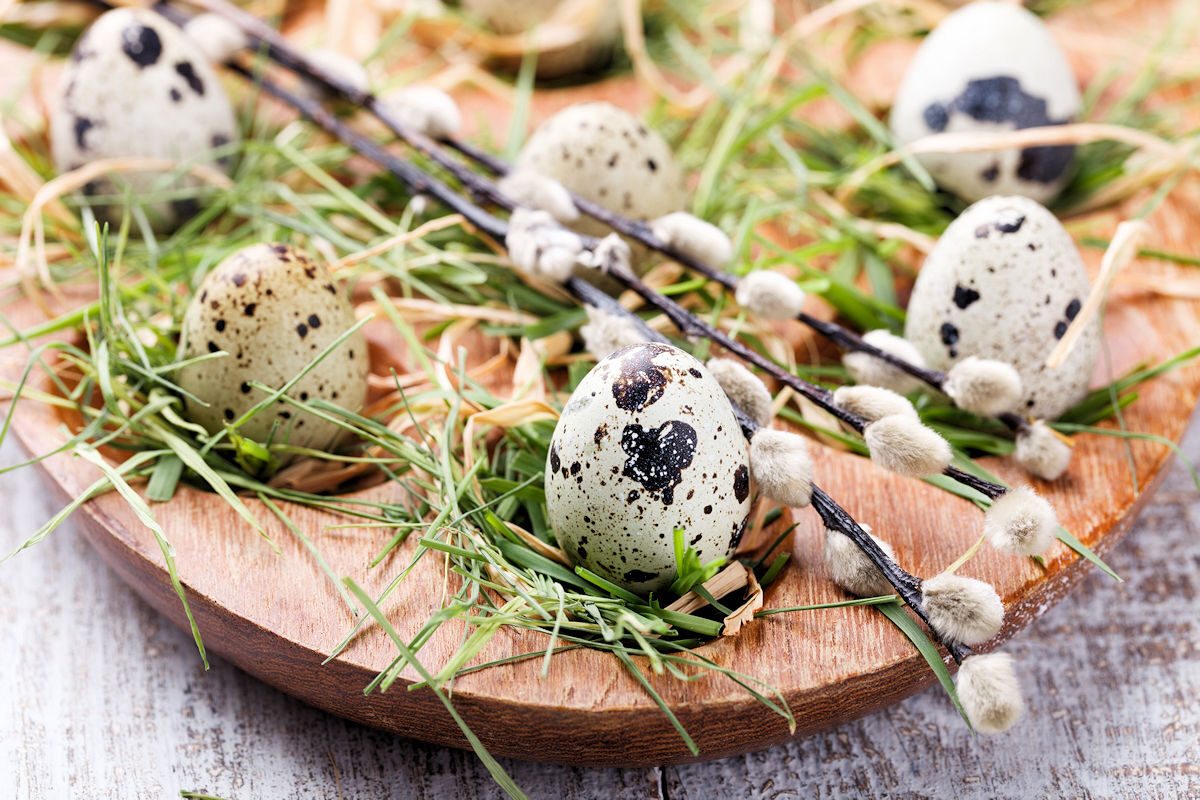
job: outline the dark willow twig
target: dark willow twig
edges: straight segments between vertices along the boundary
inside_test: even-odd
[[[452,148],[497,176],[507,174],[511,168],[505,161],[467,142],[449,136],[438,142],[398,121],[373,93],[360,89],[308,59],[275,30],[252,15],[223,0],[191,0],[198,6],[227,19],[249,36],[253,45],[263,50],[273,61],[303,77],[321,84],[374,115],[399,138],[454,175],[475,196],[510,210],[515,206],[510,198],[495,190],[495,186],[450,157],[442,145]],[[736,290],[740,277],[710,265],[666,243],[644,222],[627,218],[583,197],[571,193],[572,202],[580,211],[625,236],[635,240],[732,291]],[[863,340],[861,336],[840,325],[801,312],[796,319],[844,349],[863,353],[883,361],[941,391],[947,373],[912,364]],[[996,417],[1012,430],[1017,431],[1028,425],[1023,418],[1009,411]],[[178,21],[180,14],[167,3],[159,3],[155,8]]]
[[[506,238],[509,228],[508,224],[409,162],[392,155],[371,139],[355,131],[316,101],[298,95],[238,64],[229,64],[230,69],[249,81],[258,83],[266,93],[286,103],[362,155],[390,172],[415,192],[428,194],[460,214],[480,231],[502,242]],[[834,405],[830,390],[803,380],[741,342],[729,336],[685,309],[673,300],[653,290],[629,270],[617,270],[610,273],[620,284],[636,293],[648,304],[667,316],[684,335],[702,336],[755,365],[774,378],[824,409],[861,434],[869,421]],[[473,189],[483,198],[509,209],[517,208],[516,204],[501,193],[493,183],[457,163],[451,171],[457,178],[470,176]],[[947,467],[944,474],[993,498],[1003,495],[1007,491],[1005,487],[982,480],[953,467]],[[593,249],[600,243],[593,237],[579,236],[586,249]]]

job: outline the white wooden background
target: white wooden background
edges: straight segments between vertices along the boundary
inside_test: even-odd
[[[509,773],[535,799],[923,797],[1200,798],[1200,499],[1177,463],[1162,489],[1109,561],[1127,579],[1123,585],[1094,573],[1067,599],[1008,646],[1019,662],[1031,713],[1015,730],[999,737],[972,738],[936,688],[881,713],[821,735],[734,759],[663,769],[585,769],[505,760]],[[236,800],[288,798],[494,798],[502,795],[472,754],[410,741],[342,721],[273,690],[217,658],[206,675],[190,640],[141,601],[107,569],[69,524],[39,545],[0,567],[0,798],[164,798],[189,790]],[[0,477],[0,550],[7,551],[56,510],[31,470]],[[1191,459],[1200,460],[1200,426],[1194,426],[1184,446]],[[0,449],[0,464],[9,465],[22,456],[10,442]]]

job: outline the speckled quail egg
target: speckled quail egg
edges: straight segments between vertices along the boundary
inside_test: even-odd
[[[190,302],[183,321],[187,358],[225,350],[228,355],[187,366],[177,373],[178,386],[209,404],[187,403],[188,417],[214,433],[262,400],[266,393],[249,385],[253,380],[276,389],[290,380],[356,322],[354,310],[326,267],[284,244],[256,244],[233,253],[209,273]],[[361,409],[367,394],[368,350],[361,331],[355,332],[330,353],[287,393],[301,402],[320,398],[353,411]],[[319,448],[330,447],[341,429],[280,400],[251,418],[238,429],[244,436],[264,442],[274,424],[280,423],[273,441]]]
[[[599,362],[579,384],[566,406],[553,435],[546,468],[546,500],[549,522],[570,560],[633,592],[660,592],[672,582],[676,567],[673,546],[674,529],[681,528],[703,562],[731,554],[743,535],[751,508],[751,483],[748,466],[749,449],[729,402],[714,377],[702,363],[672,345],[642,343],[625,347]]]
[[[989,131],[993,132],[1070,123],[1080,111],[1081,103],[1076,79],[1065,55],[1042,22],[1030,11],[1009,2],[974,2],[947,16],[922,44],[902,79],[889,121],[899,145],[942,132]],[[1072,146],[1048,146],[977,153],[923,154],[918,157],[940,186],[970,202],[995,194],[1020,194],[1046,203],[1059,192],[1067,180],[1074,151]]]
[[[59,171],[67,171],[100,159],[123,157],[150,157],[186,162],[237,139],[237,130],[232,106],[205,55],[180,29],[159,15],[145,9],[121,8],[102,14],[78,41],[59,84],[58,98],[50,120],[53,162]],[[191,196],[141,203],[157,229],[167,229],[182,223],[197,212],[197,203]],[[122,172],[119,185],[131,187],[135,200],[152,192],[169,194],[195,185],[194,179],[184,176],[175,181],[164,181],[164,174],[155,172]],[[120,194],[121,190],[110,179],[99,179],[85,186],[84,195]],[[120,217],[120,205],[96,205],[97,214],[114,221]]]
[[[916,282],[908,308],[905,337],[918,348],[931,368],[944,369],[971,355],[1010,363],[1020,374],[1025,395],[1016,411],[1030,416],[1054,419],[1078,402],[1087,392],[1102,334],[1098,317],[1089,321],[1067,360],[1055,371],[1045,367],[1045,361],[1081,309],[1090,289],[1087,272],[1072,239],[1053,215],[1037,202],[1023,197],[992,197],[972,205],[947,228],[926,260]]]
[[[631,113],[605,102],[591,102],[569,106],[543,122],[528,139],[517,160],[517,169],[532,171],[556,180],[573,193],[612,211],[637,220],[648,221],[685,208],[688,202],[685,176],[678,166],[666,141]],[[588,217],[583,217],[571,227],[585,234],[603,236],[611,232],[608,227]],[[640,244],[632,247],[634,264],[644,261],[647,251]]]
[[[552,20],[562,7],[569,5],[573,7],[567,23],[584,31],[582,38],[568,45],[548,48],[538,53],[536,72],[540,78],[561,77],[601,67],[609,61],[620,32],[620,20],[617,3],[606,0],[505,0],[463,0],[462,5],[465,11],[483,22],[492,30],[501,35],[522,34]],[[510,70],[520,66],[520,58],[500,59]]]

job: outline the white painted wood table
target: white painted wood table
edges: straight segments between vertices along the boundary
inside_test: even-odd
[[[1109,562],[1127,579],[1122,585],[1094,571],[1073,594],[1007,647],[1019,661],[1030,715],[1008,735],[972,738],[937,687],[872,717],[813,737],[738,758],[663,769],[585,769],[505,760],[504,765],[532,798],[587,799],[706,798],[959,797],[1200,798],[1200,500],[1179,463]],[[235,800],[290,798],[490,798],[503,796],[473,754],[410,741],[352,724],[299,703],[220,660],[205,674],[189,637],[173,627],[116,578],[69,523],[41,544],[0,566],[0,798],[176,798],[183,789]],[[33,470],[0,476],[0,550],[8,551],[56,510]],[[1200,426],[1193,425],[1184,452],[1200,461]],[[23,457],[14,443],[0,448],[0,464],[9,465]]]

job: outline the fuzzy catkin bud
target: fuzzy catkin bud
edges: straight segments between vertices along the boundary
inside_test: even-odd
[[[561,283],[571,276],[575,265],[584,251],[582,240],[578,235],[559,226],[548,212],[518,208],[510,217],[506,245],[511,259],[518,268],[542,279]]]
[[[595,269],[605,274],[632,275],[632,252],[628,243],[617,234],[613,233],[602,238],[591,252],[584,251],[581,255],[580,264]]]
[[[241,51],[249,46],[248,37],[233,23],[214,13],[202,13],[188,20],[183,29],[186,35],[193,41],[209,60],[216,64],[223,63],[233,58]]]
[[[921,380],[878,358],[863,352],[850,351],[843,356],[843,363],[855,383],[886,388],[901,394],[908,394],[925,385]],[[882,328],[865,333],[862,337],[863,341],[914,366],[925,367],[925,361],[915,346],[903,338]]]
[[[673,212],[654,220],[650,225],[651,231],[669,247],[701,263],[714,268],[721,268],[733,259],[733,245],[728,236],[720,229],[708,222],[686,212]]]
[[[1023,389],[1021,379],[1015,368],[1003,362],[969,356],[951,367],[943,384],[943,390],[960,408],[982,416],[995,416],[1013,409],[1023,398]]]
[[[805,298],[805,294],[794,281],[778,273],[766,269],[749,273],[740,279],[735,292],[735,298],[738,304],[755,314],[766,319],[779,320],[792,319],[801,313]]]
[[[324,48],[311,50],[307,55],[308,60],[331,77],[355,91],[366,92],[369,88],[369,79],[366,69],[356,60],[335,50]],[[336,93],[332,92],[322,83],[306,76],[301,83],[304,93],[310,98],[319,102],[327,102],[337,98]]]
[[[456,133],[461,125],[461,116],[456,103],[446,92],[434,87],[420,86],[408,86],[388,92],[379,99],[382,112],[403,126],[413,129],[430,138],[439,139]]]
[[[772,415],[772,397],[763,382],[741,363],[730,358],[711,358],[706,365],[730,400],[734,403],[751,419],[763,428],[771,424]]]
[[[580,216],[569,191],[558,181],[531,170],[523,169],[516,169],[497,182],[500,192],[522,205],[546,211],[562,223],[575,222]]]
[[[994,501],[985,514],[983,531],[989,542],[999,550],[1016,555],[1037,555],[1045,552],[1051,545],[1056,537],[1058,522],[1054,510],[1046,500],[1027,487],[1019,487],[1010,490]]]
[[[787,507],[802,507],[810,504],[812,492],[812,465],[805,440],[797,434],[763,428],[753,435],[750,445],[750,471],[759,490],[768,498]]]
[[[832,579],[840,588],[858,597],[873,597],[894,594],[895,590],[879,569],[848,536],[839,531],[826,528],[823,555]],[[896,561],[894,552],[889,544],[868,533],[890,561]]]
[[[622,315],[612,314],[591,306],[584,306],[590,321],[580,328],[580,334],[587,350],[598,361],[627,346],[646,341],[638,328],[630,319]]]
[[[948,574],[942,574],[922,581],[922,604],[931,625],[937,633],[946,639],[973,646],[986,641],[995,635],[1003,624],[1004,610],[1002,602],[993,587],[984,581]]]
[[[911,477],[924,477],[942,472],[950,465],[952,453],[949,443],[934,431],[911,417],[903,414],[895,414],[880,419],[867,425],[863,433],[872,461],[884,469]]]
[[[1016,675],[1011,656],[1001,653],[971,655],[964,660],[959,670],[955,683],[960,702],[969,720],[977,732],[989,734],[1000,733],[1012,727],[1018,720],[1023,712],[1024,706],[1019,682]]]
[[[1072,446],[1060,438],[1057,433],[1041,420],[1037,420],[1017,432],[1014,456],[1020,465],[1031,474],[1041,479],[1050,481],[1058,479],[1068,468],[1072,457]]]
[[[842,386],[833,393],[833,402],[839,408],[873,422],[887,416],[902,415],[917,420],[918,416],[914,407],[906,398],[893,391],[879,387],[865,385]]]

